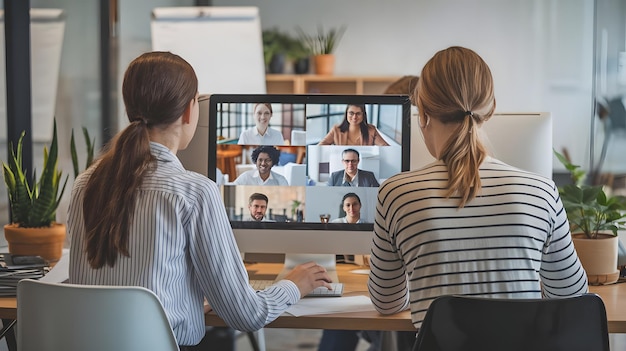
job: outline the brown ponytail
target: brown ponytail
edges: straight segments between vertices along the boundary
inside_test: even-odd
[[[149,128],[168,125],[178,120],[196,94],[198,88],[197,79],[192,67],[184,60],[178,56],[167,52],[152,52],[141,55],[130,64],[124,76],[122,91],[127,114],[131,123],[112,140],[104,153],[98,160],[87,184],[83,201],[83,210],[87,243],[86,248],[89,263],[94,268],[100,268],[105,265],[114,266],[119,253],[128,257],[128,237],[135,207],[136,195],[146,173],[155,165],[153,156],[150,151]]]

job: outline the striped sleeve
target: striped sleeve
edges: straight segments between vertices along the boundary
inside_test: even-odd
[[[555,209],[552,222],[553,229],[544,249],[541,268],[541,277],[543,284],[543,291],[545,296],[552,298],[565,297],[588,292],[588,283],[586,274],[580,262],[575,250],[572,240],[566,213],[556,187],[552,189],[555,202]]]
[[[198,199],[202,205],[198,209],[195,219],[190,223],[190,231],[191,235],[190,250],[193,264],[196,268],[201,287],[213,309],[231,326],[241,331],[253,331],[261,328],[279,316],[289,306],[299,300],[300,294],[296,285],[289,281],[283,281],[269,289],[257,293],[250,287],[247,273],[243,264],[223,205],[217,187]]]

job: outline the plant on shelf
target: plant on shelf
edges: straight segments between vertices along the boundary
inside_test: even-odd
[[[29,255],[39,255],[51,261],[59,260],[65,236],[65,226],[56,222],[56,212],[67,183],[68,176],[62,182],[62,172],[58,170],[58,148],[56,120],[53,129],[53,137],[50,149],[44,148],[43,170],[38,180],[35,171],[31,180],[28,179],[22,164],[23,140],[25,133],[23,132],[18,141],[16,150],[10,142],[10,155],[8,163],[3,162],[3,174],[8,193],[11,213],[11,224],[5,225],[5,236],[9,245],[9,250],[12,254]],[[54,240],[53,247],[42,253],[40,253],[36,243],[48,239]],[[30,234],[32,228],[38,234]]]
[[[282,73],[285,65],[288,53],[293,42],[293,39],[286,33],[280,30],[276,27],[264,30],[262,33],[264,56],[264,61],[267,68],[270,73]]]
[[[619,243],[618,230],[626,229],[626,198],[622,196],[611,196],[606,193],[601,185],[585,185],[585,172],[580,167],[571,163],[568,158],[555,151],[555,155],[570,173],[573,183],[559,187],[559,192],[570,226],[574,246],[587,275],[589,284],[593,285],[610,284],[617,282],[619,278],[618,259],[618,249]]]
[[[310,60],[312,55],[311,51],[307,45],[300,39],[293,39],[289,49],[288,57],[293,61],[294,68],[294,72],[298,74],[304,74],[309,72]]]
[[[321,55],[334,54],[336,49],[346,30],[345,25],[338,28],[332,28],[326,32],[322,26],[318,26],[317,34],[313,35],[307,34],[302,28],[298,27],[296,29],[299,35],[301,42],[308,48],[312,55]]]
[[[275,27],[264,30],[262,34],[263,39],[264,57],[264,61],[267,68],[270,73],[282,73],[285,67],[288,62],[294,64],[294,71],[297,73],[308,73],[308,61],[311,54],[308,46],[301,40],[293,37],[288,33],[282,31]]]
[[[559,192],[566,211],[572,232],[583,232],[587,238],[592,239],[597,238],[600,232],[609,232],[616,236],[618,231],[626,228],[626,197],[622,196],[608,196],[601,185],[585,185],[585,173],[578,165],[574,165],[564,156],[554,150],[555,155],[570,173],[573,183],[565,185],[559,188]]]
[[[315,73],[322,75],[329,75],[333,74],[335,61],[334,53],[347,28],[344,26],[337,28],[332,28],[326,32],[322,26],[318,26],[317,34],[313,35],[308,34],[298,26],[296,29],[299,35],[300,40],[313,56],[315,68]]]

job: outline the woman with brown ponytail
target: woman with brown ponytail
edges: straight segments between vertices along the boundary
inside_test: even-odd
[[[180,346],[197,345],[205,334],[204,315],[205,309],[204,300],[230,326],[243,331],[258,330],[284,312],[287,308],[316,287],[329,285],[330,278],[323,268],[312,262],[296,267],[287,277],[266,290],[256,291],[250,287],[247,273],[241,259],[217,185],[205,176],[185,170],[176,156],[177,151],[186,148],[193,136],[198,122],[198,82],[193,67],[182,58],[169,52],[150,52],[140,56],[130,63],[123,80],[122,93],[130,125],[117,135],[94,165],[80,175],[74,183],[68,215],[68,233],[71,240],[70,259],[70,282],[78,284],[142,286],[151,290],[160,298]]]
[[[556,187],[552,180],[510,166],[490,156],[480,140],[480,128],[493,114],[496,106],[493,81],[489,67],[474,51],[460,47],[450,47],[435,54],[425,65],[412,98],[419,110],[418,123],[429,151],[438,160],[421,169],[402,173],[387,179],[379,189],[372,250],[369,290],[372,301],[378,311],[385,314],[396,313],[410,306],[413,324],[418,330],[432,300],[442,295],[458,294],[498,298],[520,298],[563,297],[587,292],[587,280],[572,244],[567,218]]]

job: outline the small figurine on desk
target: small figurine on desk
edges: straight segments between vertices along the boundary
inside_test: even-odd
[[[320,222],[323,223],[328,223],[331,217],[331,215],[329,214],[321,214],[319,215],[320,219]]]

